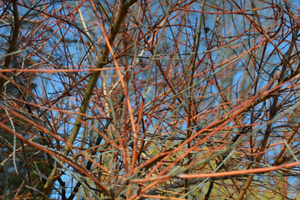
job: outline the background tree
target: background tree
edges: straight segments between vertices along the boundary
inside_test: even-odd
[[[299,3],[295,1],[268,2],[264,1],[174,1],[110,0],[76,1],[1,1],[0,16],[1,67],[0,90],[1,94],[0,111],[1,119],[0,190],[2,199],[103,199],[258,199],[299,199],[298,189],[299,143],[299,80],[300,67],[298,47],[299,43]]]

